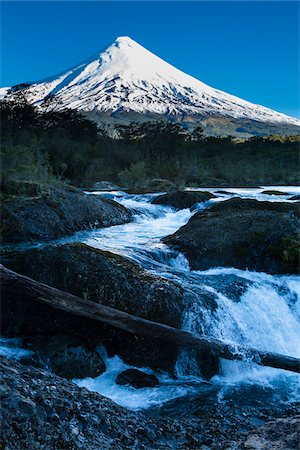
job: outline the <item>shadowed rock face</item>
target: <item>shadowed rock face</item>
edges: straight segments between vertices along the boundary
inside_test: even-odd
[[[174,234],[163,239],[163,242],[184,253],[188,259],[192,269],[206,269],[211,267],[226,266],[272,273],[299,273],[299,244],[298,240],[299,226],[299,204],[261,202],[253,200],[234,198],[218,204],[209,209],[195,214],[186,225],[181,228]]]
[[[83,193],[77,189],[70,189],[68,190],[52,187],[36,196],[11,198],[3,202],[2,209],[2,237],[4,242],[20,242],[34,240],[49,240],[89,228],[97,228],[104,227],[126,223],[130,221],[132,217],[131,212],[121,205],[111,200]]]
[[[182,288],[171,282],[147,273],[137,265],[120,256],[108,252],[95,249],[83,244],[69,244],[71,245],[54,246],[43,249],[34,249],[6,254],[2,261],[14,270],[49,285],[98,303],[104,304],[141,317],[180,328],[182,315],[186,301]],[[157,367],[172,371],[176,360],[178,349],[171,345],[158,343],[134,336],[112,327],[68,314],[37,303],[23,304],[21,298],[10,302],[2,302],[2,331],[4,335],[15,336],[27,335],[48,336],[64,333],[81,338],[83,343],[99,344],[101,341],[110,355],[117,354],[127,362],[135,365]]]
[[[146,319],[180,328],[184,310],[196,300],[193,295],[174,282],[149,274],[136,264],[119,255],[93,248],[81,243],[62,245],[7,252],[3,257],[3,263],[8,267],[38,281],[94,302],[103,304]],[[79,337],[84,344],[88,344],[94,347],[101,342],[110,355],[117,354],[129,364],[146,367],[158,368],[172,372],[178,355],[178,348],[173,345],[131,335],[107,325],[96,323],[91,320],[77,317],[65,312],[55,310],[45,305],[34,303],[29,304],[22,301],[20,297],[2,302],[2,331],[7,336],[51,336],[63,333]],[[209,378],[219,371],[218,357],[200,353],[198,358],[203,376]],[[204,307],[212,309],[216,307],[215,294],[203,290],[201,297],[197,298],[197,302],[201,301]],[[235,279],[228,284],[220,279],[226,293],[228,288],[238,294],[243,287],[238,285]],[[207,282],[211,281],[208,276]]]
[[[152,202],[154,204],[167,205],[179,209],[191,208],[195,203],[207,201],[212,198],[217,197],[209,192],[191,191],[176,191],[157,196]]]
[[[176,327],[180,326],[182,313],[184,308],[183,289],[171,281],[147,273],[136,264],[121,256],[110,252],[97,249],[81,243],[63,245],[44,247],[15,252],[9,252],[3,257],[3,261],[6,266],[18,272],[28,276],[36,280],[94,302],[103,304],[146,319],[155,321]]]

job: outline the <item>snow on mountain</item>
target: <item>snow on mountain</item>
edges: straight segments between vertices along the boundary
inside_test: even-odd
[[[118,37],[107,49],[88,61],[62,74],[40,82],[33,83],[26,90],[27,98],[34,104],[43,106],[47,98],[51,97],[55,109],[69,108],[87,112],[121,113],[128,112],[169,116],[179,116],[183,117],[196,115],[201,117],[214,116],[223,116],[238,119],[247,119],[275,124],[288,124],[300,126],[299,120],[258,105],[253,104],[234,96],[213,88],[190,76],[164,61],[128,37]]]

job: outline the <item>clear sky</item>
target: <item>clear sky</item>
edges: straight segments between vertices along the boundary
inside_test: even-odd
[[[210,85],[248,100],[300,118],[299,103],[299,3],[286,1],[280,2],[245,1],[225,2],[145,2],[141,1],[129,2],[45,2],[1,2],[1,26],[1,86],[10,86],[21,82],[39,80],[69,68],[106,47],[118,36],[129,36],[176,67]]]

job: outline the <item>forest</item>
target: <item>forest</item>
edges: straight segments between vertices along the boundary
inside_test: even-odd
[[[101,128],[81,114],[72,110],[66,110],[61,112],[41,111],[30,104],[22,96],[1,102],[1,164],[1,185],[4,192],[9,191],[12,183],[22,181],[46,184],[69,183],[76,186],[91,187],[98,180],[108,180],[130,188],[147,185],[149,179],[166,179],[180,186],[242,186],[299,184],[299,148],[300,136],[277,136],[255,137],[245,140],[229,137],[209,137],[204,135],[201,126],[190,133],[178,124],[164,121],[117,126],[112,130]]]

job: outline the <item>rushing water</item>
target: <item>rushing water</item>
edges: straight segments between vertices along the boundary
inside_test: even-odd
[[[209,207],[213,204],[234,196],[246,198],[254,198],[260,201],[289,201],[290,195],[300,194],[300,187],[268,187],[251,189],[225,189],[229,194],[218,194],[217,198],[204,203],[199,203],[193,213],[190,209],[176,210],[170,207],[150,204],[155,194],[139,195],[130,195],[123,192],[97,193],[119,202],[134,212],[134,219],[132,223],[101,229],[82,232],[56,242],[81,241],[91,246],[120,254],[136,262],[152,273],[174,280],[184,288],[192,300],[184,315],[182,328],[198,335],[203,334],[231,343],[284,354],[300,358],[300,284],[298,276],[274,276],[266,274],[221,267],[202,271],[191,271],[188,262],[184,256],[161,243],[161,238],[173,233],[186,223],[195,211]],[[94,379],[77,380],[77,384],[99,392],[130,409],[146,408],[197,390],[202,381],[197,362],[189,351],[184,351],[179,355],[176,368],[178,377],[176,381],[164,374],[156,374],[161,382],[159,387],[136,390],[133,388],[115,385],[115,380],[117,375],[128,366],[118,357],[108,358],[103,349],[99,349],[106,362],[107,369],[105,373]],[[213,378],[212,382],[221,387],[221,396],[228,390],[250,383],[271,389],[280,398],[290,402],[300,399],[299,376],[290,372],[269,368],[260,367],[250,362],[223,361],[221,363],[222,370],[221,374]],[[286,194],[282,196],[261,194],[264,189],[276,189]],[[214,308],[209,307],[208,300],[215,304]],[[211,188],[211,192],[219,190]],[[204,303],[203,298],[209,299]]]

